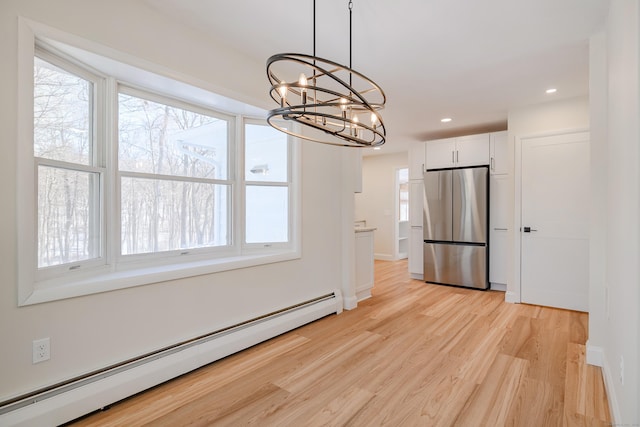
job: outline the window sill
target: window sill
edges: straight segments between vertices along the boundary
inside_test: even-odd
[[[284,250],[276,252],[231,256],[217,259],[165,265],[119,271],[97,271],[92,274],[74,278],[69,275],[61,278],[34,283],[32,292],[24,300],[19,302],[19,306],[25,306],[127,288],[209,274],[292,260],[300,258],[300,252],[293,250]]]

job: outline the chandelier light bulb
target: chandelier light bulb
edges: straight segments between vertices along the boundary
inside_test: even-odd
[[[283,81],[282,80],[281,85],[278,90],[282,98],[284,98],[286,97],[287,87],[285,82]]]
[[[342,118],[345,119],[346,119],[346,115],[347,101],[345,98],[341,98],[340,101],[340,108],[342,112]]]
[[[299,78],[298,82],[301,87],[301,91],[302,101],[303,104],[306,104],[307,100],[307,90],[306,86],[308,85],[308,81],[305,74],[301,73],[299,77]]]
[[[281,107],[285,107],[284,106],[286,100],[286,97],[287,87],[285,82],[281,80],[281,84],[279,88],[278,87],[278,91],[281,97]]]

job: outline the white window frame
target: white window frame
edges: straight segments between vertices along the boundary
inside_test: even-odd
[[[293,192],[294,188],[293,183],[295,174],[293,165],[297,163],[297,146],[293,137],[287,134],[287,161],[288,173],[286,182],[260,181],[247,181],[244,173],[245,167],[238,171],[241,175],[242,195],[242,215],[244,232],[242,234],[242,246],[245,251],[254,251],[261,250],[265,248],[273,248],[275,249],[288,248],[293,240],[296,233],[294,221],[290,219],[294,217],[293,207],[296,196]],[[246,243],[246,224],[243,223],[246,219],[246,190],[248,186],[279,187],[286,187],[288,190],[288,213],[289,217],[288,230],[288,242],[270,242]],[[242,124],[242,134],[243,148],[241,153],[244,167],[244,157],[246,152],[244,144],[246,142],[245,135],[246,124],[270,126],[264,120],[260,120],[255,118],[245,117]],[[281,122],[279,126],[284,127],[292,124]]]
[[[38,172],[39,166],[44,166],[73,171],[97,173],[99,177],[99,193],[94,202],[98,205],[99,219],[98,229],[99,237],[99,256],[91,259],[71,262],[36,269],[36,281],[43,281],[62,276],[71,269],[75,270],[80,269],[95,268],[106,264],[106,230],[103,211],[105,204],[105,182],[106,176],[103,121],[96,119],[104,114],[105,81],[104,77],[78,65],[73,60],[56,55],[45,49],[36,47],[34,51],[34,55],[60,69],[92,83],[93,89],[91,112],[91,138],[93,146],[91,164],[85,165],[38,157],[32,154],[35,195],[36,199],[35,206],[35,214],[37,219],[37,202]],[[33,149],[33,131],[30,140]]]
[[[217,257],[239,255],[241,250],[234,242],[235,233],[233,228],[235,211],[233,207],[236,198],[237,176],[238,178],[236,155],[238,148],[243,142],[237,138],[236,125],[238,117],[213,110],[204,106],[187,103],[178,99],[134,87],[121,82],[119,82],[116,97],[121,93],[127,95],[149,100],[157,103],[191,111],[226,121],[228,125],[227,166],[227,179],[204,179],[165,175],[161,176],[150,173],[128,172],[116,168],[116,187],[114,205],[118,207],[115,215],[117,222],[113,236],[117,262],[124,268],[127,268],[126,264],[133,264],[135,269],[144,263],[152,264],[157,263],[158,259],[169,260],[188,256],[192,259],[205,259],[213,255]],[[120,247],[121,239],[121,217],[119,213],[121,208],[120,189],[122,176],[128,177],[153,178],[190,182],[204,182],[229,186],[227,210],[227,232],[230,240],[227,245],[214,247],[192,248],[179,250],[161,251],[154,253],[129,254],[123,255]],[[117,144],[114,144],[114,158],[118,158]]]
[[[244,245],[244,133],[245,116],[265,124],[265,111],[200,88],[201,82],[102,46],[20,17],[19,21],[18,72],[18,100],[17,187],[18,305],[23,306],[57,300],[229,270],[297,259],[301,257],[300,156],[297,139],[289,142],[290,206],[290,238],[288,243],[257,248]],[[117,143],[109,142],[117,139],[117,104],[118,85],[124,85],[161,98],[184,104],[191,111],[195,106],[222,116],[233,118],[234,125],[230,127],[231,138],[236,140],[229,149],[228,178],[231,186],[229,203],[231,236],[230,246],[189,250],[187,255],[178,251],[120,256],[120,227],[119,182],[117,164]],[[69,271],[69,265],[52,267],[50,276],[37,269],[37,163],[34,159],[33,142],[33,72],[36,41],[47,51],[62,58],[64,63],[86,64],[87,73],[103,78],[100,86],[104,93],[104,102],[96,102],[96,138],[105,138],[98,165],[103,176],[101,180],[102,206],[102,258],[88,261],[80,267]]]

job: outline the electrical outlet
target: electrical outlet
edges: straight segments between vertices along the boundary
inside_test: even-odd
[[[621,385],[624,385],[624,360],[623,356],[620,356],[620,381]]]
[[[38,339],[40,340],[34,340],[32,343],[33,348],[32,357],[33,364],[43,362],[50,359],[50,338],[46,337],[48,338]]]

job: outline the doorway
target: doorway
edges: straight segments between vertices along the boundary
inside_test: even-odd
[[[396,185],[395,198],[396,202],[395,213],[396,234],[397,238],[395,248],[395,259],[406,259],[408,256],[409,236],[409,173],[408,168],[398,168],[396,171]]]
[[[589,257],[590,157],[589,132],[575,132],[541,137],[523,138],[521,142],[521,171],[520,188],[521,192],[520,263],[520,280],[521,302],[588,312]]]

